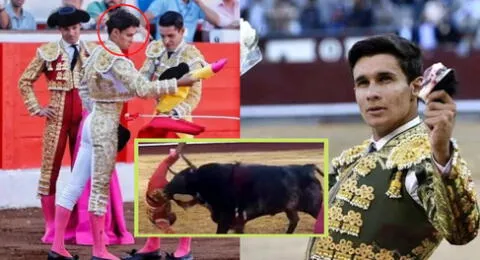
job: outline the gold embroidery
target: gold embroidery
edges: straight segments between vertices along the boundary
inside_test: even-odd
[[[314,255],[310,257],[312,258],[310,259],[332,259],[336,246],[331,237],[323,237],[321,238],[317,238],[314,245],[314,251],[313,249]]]
[[[430,158],[431,154],[430,142],[426,133],[412,136],[407,140],[401,143],[397,146],[393,148],[387,160],[387,168],[392,169],[396,167],[399,170],[403,170],[409,168],[414,165],[419,163],[425,159]]]
[[[343,215],[342,208],[334,204],[330,209],[329,214],[329,229],[336,232],[345,233],[354,236],[358,236],[360,232],[363,222],[361,218],[361,214],[352,210],[348,211],[347,215]]]
[[[46,62],[47,66],[47,71],[53,71],[52,62]]]
[[[422,256],[426,253],[428,253],[432,251],[436,246],[437,245],[428,239],[426,239],[421,242],[421,245],[418,246],[412,250],[412,253],[417,256]]]
[[[63,80],[64,76],[63,77],[63,72],[59,71],[61,72],[58,72],[56,76],[56,80],[60,81]]]
[[[375,155],[371,154],[368,155],[360,159],[356,165],[353,169],[353,172],[361,176],[365,176],[375,169],[377,164],[377,158]]]
[[[361,226],[363,225],[363,222],[361,218],[361,214],[357,212],[350,210],[347,214],[347,215],[343,217],[343,225],[340,231],[340,233],[346,233],[350,235],[357,236],[359,235]]]
[[[339,243],[339,244],[336,245],[336,248],[335,259],[347,259],[349,260],[354,255],[355,251],[355,250],[352,246],[353,243],[351,241],[347,241],[343,239],[341,239]]]
[[[375,255],[375,259],[378,260],[394,260],[393,254],[394,253],[390,251],[385,249],[380,249],[380,252],[376,254]]]
[[[324,237],[322,238],[315,238],[308,257],[310,260],[325,259],[339,260],[340,259],[367,260],[371,260],[375,259],[380,260],[392,260],[398,257],[404,260],[410,260],[415,258],[409,255],[403,256],[395,255],[394,252],[386,249],[375,246],[362,243],[357,247],[353,246],[353,242],[348,240],[342,239],[336,244],[331,237]]]
[[[50,195],[52,191],[51,183],[51,179],[54,174],[52,171],[59,139],[60,133],[62,126],[62,120],[64,111],[65,93],[64,91],[51,91],[51,103],[55,112],[55,118],[51,120],[49,118],[47,121],[46,127],[44,131],[43,140],[42,165],[41,166],[40,176],[38,188],[38,195]]]
[[[338,193],[336,196],[337,198],[345,201],[350,202],[357,189],[357,181],[354,179],[348,179],[342,184]]]
[[[342,221],[343,221],[342,208],[341,208],[337,206],[332,206],[329,211],[329,229],[335,231],[339,232]]]
[[[337,157],[332,160],[332,164],[334,168],[338,168],[342,166],[344,166],[353,162],[363,154],[366,150],[370,141],[366,140],[361,145],[355,146],[342,152],[340,156]]]
[[[58,62],[57,61],[55,70],[58,71],[62,71],[63,69],[63,63],[62,62]]]
[[[355,253],[354,260],[366,260],[373,259],[375,255],[374,251],[373,250],[373,246],[362,243],[359,247],[355,249]]]
[[[361,187],[356,189],[355,193],[355,197],[353,199],[350,204],[361,208],[367,210],[374,199],[375,198],[374,193],[374,188],[370,186],[365,185],[361,185]]]
[[[344,182],[344,184],[340,186],[340,189],[336,196],[340,200],[346,201],[351,205],[367,210],[374,199],[375,198],[374,193],[374,188],[370,186],[364,185],[357,187],[357,180],[353,179],[349,179]]]
[[[146,56],[150,58],[155,58],[160,56],[165,50],[165,48],[162,42],[160,41],[152,41],[147,47],[146,52]]]
[[[44,44],[37,49],[37,52],[40,57],[44,60],[48,62],[50,62],[56,60],[60,54],[60,48],[58,40],[57,42],[52,42]]]
[[[391,180],[389,188],[386,193],[386,195],[390,198],[400,198],[402,197],[401,193],[402,183],[401,184],[402,173],[401,171],[397,171],[393,180]]]
[[[93,211],[97,215],[101,215],[105,214],[109,193],[109,185],[112,171],[114,170],[117,151],[117,132],[119,121],[119,115],[123,107],[123,103],[95,103],[95,110],[90,124],[93,146],[93,155],[92,188],[89,203],[89,211]]]

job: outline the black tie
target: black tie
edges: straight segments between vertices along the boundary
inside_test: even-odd
[[[72,47],[74,50],[73,59],[72,57],[71,66],[71,67],[72,72],[77,62],[79,54],[79,52],[77,48],[77,45],[75,44],[73,44],[69,47]]]
[[[376,147],[374,142],[371,142],[368,148],[368,153],[372,153],[377,151]]]

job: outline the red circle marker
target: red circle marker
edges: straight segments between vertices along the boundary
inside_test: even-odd
[[[100,36],[100,21],[102,21],[105,14],[106,14],[111,10],[121,6],[125,6],[133,8],[141,14],[146,22],[146,30],[149,34],[150,30],[150,24],[147,19],[147,18],[143,12],[137,7],[133,5],[127,4],[118,4],[109,8],[101,14],[99,19],[97,23],[97,37],[99,41],[101,46],[107,51],[113,55],[126,57],[127,55],[123,53],[117,53],[107,48],[104,43]],[[147,35],[143,44],[140,48],[134,51],[129,53],[128,55],[133,55],[135,54],[144,48],[148,43],[149,39],[148,35]]]

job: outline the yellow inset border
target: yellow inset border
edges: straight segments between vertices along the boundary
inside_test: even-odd
[[[208,237],[223,238],[234,237],[238,238],[247,237],[328,237],[328,213],[329,173],[329,142],[327,138],[212,138],[190,139],[154,139],[136,138],[134,141],[134,221],[134,237],[159,237],[163,238],[174,237]],[[138,168],[139,150],[138,148],[140,143],[168,143],[177,144],[182,142],[187,143],[323,143],[323,154],[324,166],[323,187],[324,229],[324,234],[239,234],[179,234],[139,234],[139,212],[138,189]]]

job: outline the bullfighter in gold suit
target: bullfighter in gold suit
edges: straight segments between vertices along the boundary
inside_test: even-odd
[[[158,80],[163,73],[168,69],[178,66],[182,63],[188,66],[188,71],[196,70],[208,65],[199,50],[194,46],[185,42],[183,38],[185,29],[184,29],[182,16],[176,12],[170,11],[161,16],[159,23],[159,29],[162,37],[162,41],[153,41],[147,46],[146,53],[147,58],[140,71],[146,78],[153,81]],[[202,91],[202,83],[200,80],[190,88],[180,87],[176,93],[162,96],[159,99],[154,113],[175,116],[191,121],[190,115],[200,102]],[[174,138],[178,137],[183,138],[191,138],[191,135],[178,133],[168,137]]]
[[[38,194],[41,198],[41,202],[46,224],[46,232],[41,241],[47,243],[53,242],[53,223],[55,204],[56,183],[67,142],[67,137],[73,165],[75,159],[73,157],[77,134],[82,115],[82,104],[78,92],[79,81],[82,75],[82,65],[95,47],[95,43],[87,43],[79,39],[81,27],[80,23],[88,21],[90,16],[85,12],[69,6],[58,10],[49,17],[47,22],[50,27],[58,27],[62,35],[62,39],[42,45],[37,50],[37,54],[25,70],[19,81],[19,88],[26,107],[31,115],[46,118],[46,127],[44,133],[41,172],[38,188]],[[42,74],[46,76],[50,98],[49,105],[45,107],[41,106],[33,89],[33,85]]]

